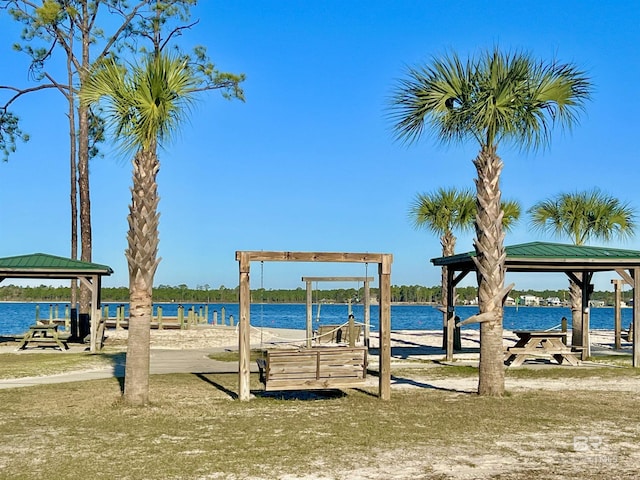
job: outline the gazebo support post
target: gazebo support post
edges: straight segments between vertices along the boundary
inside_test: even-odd
[[[591,355],[590,334],[589,330],[590,326],[590,312],[589,303],[591,284],[590,284],[593,273],[584,271],[582,275],[581,294],[582,292],[582,306],[581,310],[582,320],[582,353],[581,360],[586,361]]]
[[[447,269],[447,284],[448,286],[446,294],[446,303],[447,307],[445,313],[446,318],[445,322],[446,330],[446,361],[453,361],[454,345],[455,314],[455,295],[454,274],[453,269]]]
[[[633,328],[632,349],[633,355],[632,362],[632,366],[636,368],[640,367],[640,350],[638,347],[638,340],[640,333],[640,289],[638,285],[640,277],[640,268],[633,268],[633,277],[634,281],[633,288],[633,317],[632,324]]]
[[[621,322],[621,286],[623,281],[619,279],[612,279],[611,282],[614,287],[614,333],[615,337],[614,344],[614,348],[617,350],[621,349],[621,331],[622,327]]]

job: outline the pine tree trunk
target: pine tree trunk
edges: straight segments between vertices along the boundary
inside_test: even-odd
[[[89,116],[87,107],[80,104],[78,108],[78,165],[77,172],[78,178],[79,208],[81,247],[81,261],[92,262],[92,237],[89,168]],[[89,53],[92,38],[89,26],[89,12],[87,2],[82,2],[81,6],[82,10],[81,47],[81,64],[83,68],[79,70],[80,84],[84,83],[91,65]],[[91,292],[82,282],[80,288],[80,294],[79,317],[81,336],[89,333]]]
[[[499,183],[500,175],[503,165],[494,147],[483,147],[479,155],[474,161],[478,176],[476,180],[477,198],[476,236],[475,242],[478,288],[479,314],[491,320],[482,322],[480,326],[480,354],[478,391],[479,395],[500,396],[504,394],[503,311],[503,295],[506,253],[504,247],[504,232],[502,224],[501,194]]]
[[[157,256],[159,239],[158,230],[159,213],[156,177],[159,169],[159,164],[154,148],[147,151],[139,151],[133,162],[132,202],[130,207],[127,257],[129,270],[130,286],[130,308],[128,340],[125,374],[124,399],[127,403],[135,405],[144,405],[148,403],[149,397],[150,329],[152,314],[152,291],[154,275],[160,260]]]

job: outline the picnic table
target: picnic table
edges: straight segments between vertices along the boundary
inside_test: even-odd
[[[54,323],[50,323],[46,324],[38,324],[30,326],[28,333],[27,331],[18,346],[18,350],[25,349],[30,344],[35,344],[38,346],[51,346],[58,347],[62,350],[67,350],[68,348],[67,341],[68,335],[61,335],[58,331],[58,325]]]
[[[561,364],[566,360],[570,365],[576,366],[579,365],[579,361],[572,349],[566,345],[566,332],[554,331],[513,331],[518,337],[518,342],[513,346],[506,349],[505,356],[505,364],[511,366],[515,367],[519,366],[529,357],[539,358],[544,357],[551,357]]]

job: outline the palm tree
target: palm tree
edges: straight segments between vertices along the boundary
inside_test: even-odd
[[[572,193],[561,193],[554,197],[539,202],[528,210],[533,228],[556,236],[570,239],[574,245],[583,245],[592,239],[597,239],[607,242],[616,238],[621,239],[631,237],[634,233],[636,225],[634,210],[627,204],[623,203],[618,199],[602,192],[597,187],[592,190]],[[582,345],[581,290],[577,283],[570,279],[569,287],[572,315],[572,345]],[[577,278],[581,279],[581,273],[576,273]]]
[[[131,65],[127,70],[112,61],[101,66],[83,86],[80,99],[87,104],[102,102],[108,124],[119,141],[124,151],[133,153],[133,171],[132,200],[129,210],[126,258],[129,270],[130,308],[129,333],[125,374],[124,399],[129,403],[139,405],[148,403],[149,382],[150,324],[152,313],[152,289],[154,276],[160,260],[157,256],[159,239],[158,230],[158,197],[156,176],[160,165],[156,149],[176,132],[195,99],[195,92],[215,87],[206,86],[201,76],[192,70],[184,58],[167,55],[157,51],[147,57],[141,65]]]
[[[470,190],[459,190],[455,188],[439,188],[436,192],[417,194],[409,210],[409,216],[416,229],[425,228],[440,236],[440,241],[442,248],[442,256],[450,256],[455,254],[456,237],[453,232],[456,229],[463,231],[472,230],[477,211],[475,198]],[[449,287],[447,266],[443,266],[442,270],[441,283],[441,298],[443,317],[443,349],[446,349],[448,310]],[[510,229],[520,216],[520,205],[514,201],[506,201],[502,203],[503,215],[503,225],[506,230]]]
[[[549,145],[551,130],[555,123],[569,127],[575,123],[577,114],[590,93],[590,80],[573,65],[537,62],[525,53],[502,53],[496,48],[482,54],[478,59],[469,58],[465,63],[455,54],[433,59],[430,65],[409,69],[407,78],[400,81],[391,100],[390,116],[397,139],[410,143],[419,139],[427,126],[445,143],[473,139],[479,143],[480,151],[474,162],[477,172],[476,184],[477,214],[475,223],[476,237],[474,241],[478,283],[479,313],[473,320],[481,323],[481,343],[478,393],[482,395],[502,395],[504,390],[503,341],[503,304],[511,287],[504,288],[505,259],[503,217],[501,206],[500,174],[504,164],[496,152],[500,143],[509,141],[523,149],[534,149]]]

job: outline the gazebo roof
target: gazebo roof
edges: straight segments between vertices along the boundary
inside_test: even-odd
[[[64,279],[87,275],[98,275],[103,276],[110,275],[114,272],[109,266],[41,253],[32,254],[0,258],[0,278],[57,278]]]
[[[506,246],[506,257],[505,266],[508,271],[517,272],[549,272],[610,271],[640,267],[640,251],[620,249],[605,247],[579,246],[574,245],[543,242],[531,242],[529,243]],[[471,271],[476,269],[473,259],[476,255],[475,251],[450,256],[433,258],[430,261],[436,266],[446,266],[457,271]]]

